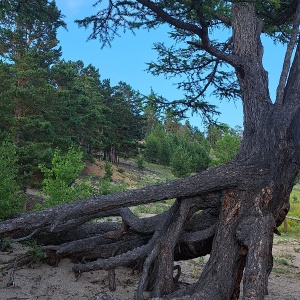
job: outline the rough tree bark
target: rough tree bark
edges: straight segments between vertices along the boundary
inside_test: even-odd
[[[235,159],[229,163],[200,173],[194,176],[159,185],[150,186],[142,189],[88,199],[30,214],[25,214],[0,223],[0,236],[18,240],[23,237],[34,237],[40,241],[49,258],[71,257],[76,262],[73,269],[76,274],[97,269],[110,270],[121,265],[139,269],[142,275],[134,298],[143,300],[143,293],[146,289],[151,290],[153,298],[167,296],[172,299],[239,299],[241,282],[243,282],[243,299],[263,299],[267,291],[268,276],[272,268],[272,249],[273,233],[283,221],[289,209],[289,196],[300,165],[300,47],[298,43],[289,76],[283,74],[283,85],[274,104],[270,99],[267,74],[262,65],[263,48],[260,40],[263,24],[256,14],[256,0],[233,2],[231,23],[233,30],[233,49],[231,53],[226,53],[216,49],[210,44],[204,23],[200,19],[201,29],[191,26],[174,19],[153,2],[146,0],[137,1],[151,10],[167,23],[196,33],[202,41],[201,48],[220,59],[224,60],[235,68],[241,89],[244,113],[244,134],[241,146]],[[174,268],[174,261],[202,256],[210,252],[210,258],[197,282],[183,290],[177,290],[177,284],[180,271],[178,267]],[[140,219],[132,214],[126,207],[173,198],[177,199],[169,211],[155,217]],[[94,223],[88,222],[100,216],[118,215],[122,217],[122,224]],[[299,15],[299,3],[294,22],[298,35]]]

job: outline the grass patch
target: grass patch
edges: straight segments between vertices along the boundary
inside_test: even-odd
[[[273,267],[272,272],[278,275],[289,273],[284,269],[276,267]]]
[[[283,265],[288,266],[290,265],[288,261],[284,258],[279,258],[275,257],[274,259],[276,263]]]
[[[143,214],[160,214],[168,210],[174,201],[175,200],[170,200],[166,201],[142,205],[136,206],[132,208],[131,209],[133,213],[137,216],[139,216]]]
[[[296,185],[296,186],[293,190],[290,196],[290,209],[288,215],[289,216],[300,219],[300,185]],[[293,236],[300,237],[300,223],[295,221],[295,220],[286,219],[287,228],[287,232],[286,232],[289,236]],[[280,232],[284,232],[284,224],[283,224],[278,228]]]
[[[278,264],[283,265],[285,266],[294,268],[298,268],[298,267],[289,262],[287,258],[285,256],[283,257],[274,257],[275,262]],[[289,255],[293,258],[295,257],[293,255]],[[292,259],[288,259],[291,260],[292,262]]]
[[[290,237],[286,234],[284,233],[282,233],[280,237],[277,237],[276,244],[288,244],[289,242],[288,238]]]

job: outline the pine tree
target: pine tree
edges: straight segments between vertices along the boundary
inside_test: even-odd
[[[58,46],[58,41],[56,37],[56,31],[61,26],[65,26],[61,15],[54,2],[49,3],[45,0],[23,1],[11,1],[1,1],[0,36],[0,55],[2,59],[0,63],[0,73],[2,83],[0,87],[0,107],[1,131],[10,135],[19,152],[20,162],[22,174],[32,172],[37,166],[36,157],[47,157],[50,141],[47,137],[51,136],[51,124],[44,117],[46,111],[52,103],[56,92],[55,87],[51,85],[49,76],[51,66],[57,62],[61,54],[61,50]]]

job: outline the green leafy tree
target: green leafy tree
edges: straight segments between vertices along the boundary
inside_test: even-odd
[[[142,98],[140,94],[132,89],[132,87],[123,82],[119,82],[118,86],[111,87],[109,80],[104,80],[100,87],[106,111],[107,123],[103,129],[103,133],[105,140],[105,150],[106,158],[111,160],[112,163],[117,162],[119,154],[125,157],[129,157],[138,153],[138,141],[142,140],[143,136],[144,119],[142,115],[142,109],[141,104]]]
[[[179,117],[177,116],[175,111],[171,109],[168,109],[164,118],[164,121],[167,134],[168,133],[178,133],[180,129],[181,128],[182,128]]]
[[[58,61],[61,53],[56,36],[57,29],[65,24],[62,20],[61,14],[54,2],[49,2],[45,0],[25,1],[8,1],[0,2],[1,13],[0,18],[0,67],[1,84],[0,89],[0,132],[9,134],[17,147],[20,169],[20,175],[33,173],[37,170],[36,157],[41,156],[46,156],[51,142],[49,138],[53,130],[48,120],[44,117],[47,110],[52,104],[55,98],[56,90],[52,85],[49,77],[51,66]]]
[[[157,155],[158,155],[159,163],[163,165],[168,166],[170,163],[173,152],[174,147],[173,140],[171,139],[169,134],[167,134],[161,139],[161,143],[159,145],[159,149]]]
[[[230,135],[232,134],[226,133],[223,137],[217,140],[213,149],[213,154],[216,158],[211,160],[211,166],[215,166],[217,165],[226,163],[231,161],[236,155],[240,146],[241,141],[240,140],[239,136],[236,134]]]
[[[207,144],[203,145],[195,138],[194,134],[198,131],[193,132],[188,128],[176,122],[176,127],[173,127],[173,130],[167,131],[167,125],[163,125],[161,124],[157,125],[145,139],[145,157],[147,161],[159,163],[167,166],[170,165],[176,152],[177,148],[184,149],[189,155],[191,163],[187,165],[191,166],[190,167],[189,173],[196,172],[204,170],[208,167],[210,159],[209,158],[209,153],[206,149],[206,145]],[[202,142],[205,140],[203,138]]]
[[[225,134],[230,132],[230,128],[227,124],[221,123],[223,124],[209,124],[206,131],[206,137],[209,142],[211,147],[215,147],[214,146],[218,140],[222,138]]]
[[[149,134],[145,139],[145,148],[144,155],[146,160],[153,163],[157,163],[158,161],[160,146],[161,143],[157,136],[154,134]]]
[[[144,118],[142,115],[142,97],[139,92],[135,91],[132,87],[124,82],[119,82],[117,86],[113,87],[112,101],[111,101],[110,105],[112,113],[113,114],[110,119],[111,121],[111,127],[113,128],[115,140],[114,144],[116,145],[118,153],[125,157],[129,157],[137,154],[138,143],[144,136],[142,130],[144,126],[145,122]]]
[[[83,169],[85,165],[82,160],[83,153],[71,147],[66,154],[61,154],[61,151],[57,149],[54,152],[52,160],[52,164],[51,169],[43,165],[39,165],[40,169],[44,176],[42,192],[49,197],[45,199],[42,207],[47,207],[70,202],[83,198],[88,197],[91,191],[89,187],[84,183],[77,183],[75,182],[79,174]]]
[[[160,98],[152,89],[151,92],[148,96],[145,97],[144,102],[143,112],[146,120],[144,135],[150,134],[151,131],[160,123],[161,115],[161,111],[158,106],[158,99]]]
[[[197,141],[193,141],[190,145],[189,153],[191,158],[191,172],[199,172],[207,169],[210,163],[209,153],[206,149],[204,145],[203,145]]]
[[[46,116],[53,128],[52,137],[54,145],[65,150],[72,145],[80,146],[85,153],[91,155],[95,152],[102,150],[105,145],[105,140],[103,135],[103,131],[108,121],[107,112],[101,92],[101,84],[99,71],[90,65],[84,66],[83,61],[71,62],[66,62],[62,60],[51,68],[51,74],[53,82],[57,89],[57,96],[55,104],[48,111]]]
[[[174,153],[171,160],[170,165],[172,169],[172,173],[177,177],[185,177],[191,174],[191,166],[192,160],[188,152],[184,147],[180,146],[178,146],[174,152]]]
[[[112,181],[113,171],[112,167],[112,163],[110,161],[106,160],[105,163],[104,167],[105,171],[105,177],[103,177],[109,181]]]
[[[138,169],[143,170],[144,170],[145,167],[144,162],[145,164],[144,159],[143,155],[139,154],[137,157],[137,163]]]
[[[24,201],[20,193],[20,188],[16,180],[18,172],[17,163],[16,147],[12,143],[8,142],[3,142],[0,146],[0,220],[4,220],[13,214],[21,211]]]

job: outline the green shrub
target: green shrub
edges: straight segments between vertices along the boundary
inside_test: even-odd
[[[119,184],[117,185],[113,183],[111,183],[111,181],[105,178],[99,180],[99,188],[100,189],[96,190],[96,195],[106,195],[113,194],[113,193],[125,191],[128,187],[128,185],[124,183],[123,184]]]
[[[32,262],[39,265],[47,256],[45,252],[43,252],[42,247],[34,240],[30,240],[32,241],[27,242],[27,244],[30,248],[28,251],[28,255],[29,253],[32,257]]]
[[[144,154],[145,158],[148,162],[157,163],[158,159],[160,146],[160,142],[158,138],[153,134],[149,134],[145,139],[145,149]]]
[[[113,171],[112,167],[112,163],[107,160],[106,159],[104,168],[105,170],[105,176],[104,178],[110,181],[112,181]]]
[[[145,166],[144,165],[144,160],[142,155],[138,155],[137,159],[137,163],[138,169],[143,170],[144,170]]]
[[[172,169],[172,172],[175,176],[180,177],[184,177],[190,175],[191,171],[191,162],[189,153],[182,147],[180,146],[178,147],[177,147],[173,155],[170,165]]]
[[[44,202],[43,207],[48,207],[77,200],[88,197],[92,192],[92,187],[85,182],[84,180],[80,182],[75,182],[79,174],[85,165],[82,160],[82,153],[81,151],[70,148],[66,154],[61,154],[57,148],[55,151],[52,160],[52,166],[50,169],[42,165],[39,165],[41,171],[44,175],[42,192],[48,196]]]
[[[158,157],[159,159],[159,163],[162,165],[168,166],[170,163],[171,158],[172,154],[172,150],[173,142],[171,138],[167,135],[162,139],[159,149]]]
[[[300,219],[300,203],[298,200],[300,196],[300,191],[295,189],[291,192],[290,199],[290,209],[288,213],[288,217],[289,216]],[[286,221],[287,231],[286,233],[290,235],[296,236],[300,236],[300,223],[294,220],[288,219],[287,217]],[[284,232],[284,224],[282,224],[279,228],[279,232]]]
[[[124,174],[125,173],[125,169],[123,168],[118,168],[117,170],[120,174]]]
[[[230,161],[235,157],[240,146],[240,139],[238,135],[232,135],[228,133],[225,134],[225,135],[216,141],[214,146],[213,149],[213,154],[216,158],[212,160],[211,159],[210,166],[215,166],[219,165],[224,164]]]
[[[16,166],[17,157],[16,150],[15,146],[11,143],[7,142],[3,142],[0,147],[0,220],[4,220],[13,214],[21,211],[24,203],[24,199],[21,195],[19,186],[16,181],[18,170]]]

